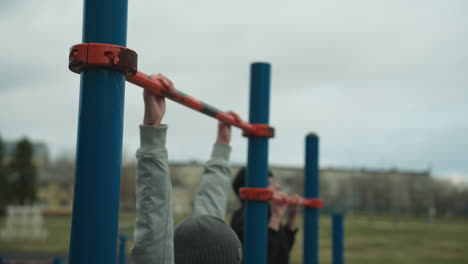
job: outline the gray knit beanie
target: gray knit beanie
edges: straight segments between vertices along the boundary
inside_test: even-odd
[[[176,227],[174,238],[174,244],[175,264],[240,264],[242,260],[242,245],[235,232],[222,220],[212,216],[204,215],[199,215],[190,217]]]

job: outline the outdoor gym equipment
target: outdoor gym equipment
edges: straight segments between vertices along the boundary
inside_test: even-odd
[[[91,264],[116,263],[117,249],[120,178],[122,152],[123,122],[125,79],[154,93],[165,97],[210,116],[242,129],[248,138],[248,152],[246,176],[246,188],[266,188],[268,175],[268,139],[274,136],[274,130],[269,125],[270,79],[271,66],[267,63],[252,63],[250,74],[250,103],[249,122],[245,122],[236,115],[232,116],[176,90],[169,90],[151,76],[137,71],[137,54],[126,47],[128,0],[84,0],[83,43],[72,47],[69,54],[69,68],[81,76],[75,178],[69,264]],[[266,264],[267,213],[267,202],[263,200],[246,200],[245,205],[245,217],[243,255],[245,264]],[[305,239],[304,248],[306,264],[314,263],[306,259],[309,253],[318,257],[318,241],[318,208],[305,207]],[[318,183],[318,178],[305,183],[305,199],[318,199],[318,193],[311,184]],[[318,175],[318,164],[312,164],[309,173],[306,164],[306,177]]]
[[[274,129],[268,125],[262,124],[252,124],[244,121],[236,114],[228,114],[208,104],[194,98],[176,89],[172,90],[168,89],[157,79],[150,75],[137,71],[137,53],[130,49],[121,46],[98,43],[83,43],[71,47],[69,57],[69,69],[76,73],[81,73],[84,69],[97,68],[104,68],[124,72],[126,77],[126,80],[151,92],[157,95],[162,96],[202,113],[215,118],[243,130],[245,136],[270,137],[274,137]]]
[[[125,74],[127,81],[131,82],[142,87],[155,94],[163,96],[188,107],[242,129],[245,136],[249,137],[249,159],[247,171],[247,184],[256,187],[266,187],[267,163],[267,138],[274,136],[274,129],[268,125],[268,118],[269,96],[265,96],[269,91],[270,65],[265,63],[252,63],[251,102],[251,108],[250,123],[245,122],[236,114],[230,115],[177,90],[169,90],[158,80],[137,70],[137,55],[134,51],[121,46],[97,43],[85,43],[73,46],[70,50],[69,57],[69,67],[73,72],[85,74],[89,71],[107,69]],[[246,230],[254,229],[260,231],[257,220],[263,218],[257,213],[264,214],[264,222],[266,227],[266,203],[261,205],[255,204],[246,207],[248,218],[246,225]],[[253,243],[257,248],[262,246],[261,237],[266,251],[266,231],[255,238],[247,234],[245,244]],[[260,263],[258,259],[267,257],[258,254],[258,252],[247,249],[244,255],[246,259],[252,258],[254,263]],[[75,219],[75,211],[74,209],[72,227],[72,246],[75,236],[81,236],[76,229],[79,221]],[[74,261],[74,251],[81,251],[82,244],[78,249],[70,248],[70,262]],[[253,181],[249,175],[263,175],[265,179]],[[78,182],[82,176],[78,174],[79,170],[78,157],[77,158],[77,183],[74,188],[79,188]],[[79,199],[77,191],[74,201]],[[78,209],[81,204],[77,204]]]
[[[208,105],[178,91],[167,91],[156,79],[137,71],[137,58],[136,53],[126,48],[127,13],[128,7],[128,0],[104,0],[98,1],[84,0],[83,44],[72,47],[69,54],[69,68],[80,73],[81,77],[74,193],[70,249],[70,264],[91,264],[116,263],[117,248],[120,177],[122,146],[124,94],[125,79],[156,93],[208,115],[226,122],[242,129],[249,140],[248,146],[247,187],[267,187],[268,163],[268,138],[273,136],[274,130],[268,126],[269,116],[270,69],[269,63],[254,63],[251,67],[250,117],[248,123],[235,116],[228,115]],[[244,264],[265,264],[266,255],[267,202],[246,203],[246,214],[244,252]]]

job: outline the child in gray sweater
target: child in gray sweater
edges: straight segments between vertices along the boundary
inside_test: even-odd
[[[134,247],[131,252],[133,264],[240,264],[242,259],[241,244],[235,233],[224,221],[230,186],[230,168],[229,164],[231,132],[230,126],[220,121],[218,127],[218,136],[212,152],[211,158],[206,164],[199,190],[194,200],[194,214],[179,225],[174,230],[173,223],[172,188],[169,173],[166,139],[167,125],[160,124],[165,112],[165,98],[144,91],[145,111],[143,125],[140,126],[140,138],[141,144],[137,152],[137,175],[136,180],[137,216],[134,234]],[[159,74],[151,77],[158,79],[170,90],[174,89],[172,82],[163,75]]]

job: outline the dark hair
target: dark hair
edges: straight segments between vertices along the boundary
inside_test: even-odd
[[[237,174],[235,178],[232,183],[232,187],[234,192],[240,200],[240,196],[239,192],[240,188],[245,187],[246,183],[246,167],[241,167],[237,173]],[[273,177],[272,171],[270,169],[269,172],[269,177]]]

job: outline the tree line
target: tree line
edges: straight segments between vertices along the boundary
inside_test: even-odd
[[[32,142],[27,138],[23,138],[16,143],[14,153],[12,157],[7,160],[6,153],[6,146],[2,138],[0,136],[0,214],[3,214],[7,205],[14,204],[20,205],[33,204],[37,199],[37,167],[34,165],[33,156],[34,151]]]

